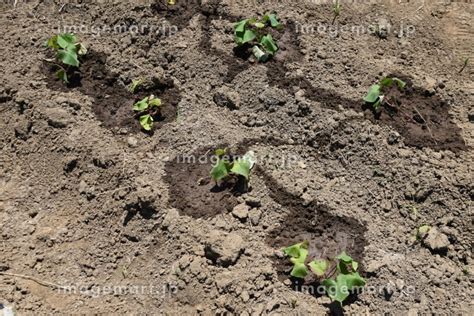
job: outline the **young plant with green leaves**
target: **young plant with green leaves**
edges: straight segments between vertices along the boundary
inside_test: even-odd
[[[234,158],[227,154],[227,149],[218,149],[214,151],[217,158],[217,162],[213,167],[210,172],[211,178],[215,181],[217,185],[221,182],[225,182],[227,183],[232,181],[238,182],[239,179],[243,180],[244,186],[244,191],[246,191],[248,187],[248,182],[250,177],[250,173],[255,164],[255,155],[253,151],[250,151],[241,157],[237,158]]]
[[[342,5],[339,2],[339,0],[335,0],[335,3],[333,9],[334,16],[332,22],[333,26],[335,22],[335,21],[339,16],[342,9]]]
[[[139,87],[143,84],[144,80],[142,78],[138,78],[136,79],[132,79],[132,81],[129,86],[128,89],[132,94],[136,92]]]
[[[149,95],[151,96],[146,97],[139,101],[134,104],[133,109],[138,115],[140,124],[144,130],[149,131],[153,128],[154,117],[161,116],[161,111],[162,103],[160,99],[155,97],[154,95]]]
[[[278,51],[278,47],[272,36],[268,31],[268,28],[281,29],[282,25],[278,20],[276,14],[267,14],[261,19],[251,18],[242,20],[234,25],[234,37],[235,43],[239,46],[245,45],[251,48],[253,54],[258,61],[263,62],[267,61],[270,58]]]
[[[77,41],[77,38],[74,34],[68,33],[53,35],[45,44],[45,46],[50,48],[54,51],[56,55],[54,59],[47,59],[48,62],[52,62],[59,68],[56,72],[57,77],[66,83],[69,83],[68,74],[69,74],[80,66],[80,58],[87,53],[86,47],[81,43]]]
[[[389,88],[396,84],[399,90],[403,90],[407,83],[398,78],[394,77],[386,77],[377,84],[372,85],[363,100],[367,103],[371,104],[375,111],[378,112],[380,111],[382,106],[388,105],[393,108],[396,108],[394,102],[384,95],[382,91],[386,88]]]
[[[358,262],[354,260],[347,254],[344,251],[333,259],[325,259],[309,258],[309,241],[303,241],[303,242],[284,248],[283,251],[289,257],[293,267],[290,273],[290,276],[304,280],[311,272],[312,276],[323,286],[327,294],[333,301],[338,301],[341,305],[345,301],[352,291],[358,288],[365,286],[366,282],[357,271],[359,266]]]

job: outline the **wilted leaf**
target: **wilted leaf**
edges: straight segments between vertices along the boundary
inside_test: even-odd
[[[264,62],[268,59],[269,55],[263,51],[256,45],[252,47],[252,52],[257,60],[263,62]]]
[[[62,61],[64,64],[73,66],[77,67],[79,66],[79,62],[77,58],[77,54],[73,51],[69,50],[59,50],[57,55],[58,59]]]

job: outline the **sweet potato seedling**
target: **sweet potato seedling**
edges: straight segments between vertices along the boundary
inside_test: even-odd
[[[396,77],[390,78],[391,77],[386,77],[377,84],[371,86],[367,94],[363,99],[366,103],[371,104],[375,111],[378,112],[381,110],[381,106],[387,105],[393,108],[397,107],[396,106],[393,101],[383,95],[383,89],[390,87],[396,84],[399,89],[402,90],[405,88],[406,84],[407,83]]]
[[[151,96],[146,97],[134,104],[133,109],[138,115],[140,124],[144,130],[149,131],[152,129],[154,120],[153,117],[160,116],[161,114],[161,108],[162,104],[160,99],[155,97],[154,95],[149,95]]]
[[[52,62],[59,68],[56,72],[56,76],[60,79],[66,83],[69,83],[68,76],[69,73],[80,66],[80,57],[85,55],[87,51],[86,47],[81,43],[78,42],[76,36],[70,33],[64,33],[62,34],[55,35],[48,39],[45,45],[53,50],[56,54],[55,59],[47,59],[48,62]]]
[[[340,5],[339,0],[336,0],[333,9],[334,16],[332,22],[333,26],[335,22],[335,21],[339,16],[342,9],[342,5]]]
[[[276,29],[280,29],[282,26],[279,22],[275,14],[268,14],[258,21],[256,18],[245,19],[235,24],[234,29],[234,37],[235,43],[239,46],[247,45],[252,48],[252,52],[256,59],[261,62],[265,62],[277,52],[278,48],[277,44],[267,30],[268,27]]]
[[[211,177],[216,183],[216,185],[219,185],[219,182],[224,183],[238,182],[238,180],[243,180],[244,186],[244,191],[246,191],[248,187],[248,182],[250,177],[250,173],[255,163],[255,156],[253,151],[248,152],[240,158],[233,158],[226,154],[228,149],[218,149],[215,151],[215,155],[217,158],[217,162],[213,167],[210,172]]]
[[[282,251],[289,257],[293,265],[290,275],[295,278],[304,279],[311,272],[314,277],[324,288],[327,294],[333,301],[337,301],[342,305],[343,301],[347,299],[351,291],[359,287],[365,286],[366,282],[357,271],[359,264],[343,251],[343,252],[334,258],[330,259],[320,259],[314,258],[310,260],[308,251],[309,245],[308,240],[285,248]]]
[[[138,88],[143,84],[144,80],[141,78],[136,78],[138,79],[133,79],[128,88],[131,93],[135,93]]]

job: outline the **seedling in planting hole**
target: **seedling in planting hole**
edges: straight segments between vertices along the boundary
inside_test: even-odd
[[[395,109],[395,106],[392,101],[385,97],[382,93],[383,88],[390,87],[395,83],[399,89],[403,90],[407,83],[398,78],[392,77],[394,78],[386,77],[380,81],[380,83],[371,86],[367,94],[363,100],[367,103],[371,104],[376,112],[380,112],[381,106],[388,105]]]
[[[245,44],[252,45],[252,52],[258,61],[265,62],[277,52],[278,47],[271,35],[266,32],[264,28],[269,27],[279,29],[282,27],[275,14],[266,14],[260,21],[255,18],[245,19],[239,22],[234,25],[234,38],[235,42],[239,47]]]
[[[63,34],[53,35],[44,45],[52,49],[56,52],[56,59],[46,59],[50,62],[54,62],[59,69],[56,73],[57,77],[66,83],[69,83],[68,78],[68,73],[72,67],[78,68],[80,65],[80,57],[86,54],[87,50],[85,46],[81,43],[77,42],[77,39],[75,35],[70,33],[64,33]]]
[[[217,157],[217,161],[211,170],[210,174],[212,179],[216,182],[216,186],[220,182],[227,182],[232,179],[244,178],[244,190],[247,190],[250,173],[255,163],[255,156],[253,151],[250,151],[240,158],[232,159],[226,155],[228,149],[218,149],[214,152]]]
[[[152,129],[154,120],[153,117],[156,116],[161,115],[161,108],[162,104],[160,99],[156,98],[152,95],[148,96],[150,97],[146,97],[134,104],[133,109],[135,111],[139,114],[139,121],[144,130],[149,131]]]
[[[132,81],[130,85],[129,86],[129,90],[131,93],[135,93],[135,92],[139,86],[143,84],[144,80],[142,78],[138,78],[136,79],[132,79]]]
[[[303,241],[303,242],[284,248],[283,252],[290,257],[290,261],[294,264],[290,275],[296,278],[303,279],[311,272],[316,279],[323,285],[328,296],[334,301],[338,301],[342,307],[342,302],[348,297],[351,291],[359,287],[365,286],[366,282],[357,272],[359,264],[343,251],[342,253],[331,260],[313,258],[310,262],[308,256],[309,241]]]
[[[339,0],[335,0],[335,3],[333,9],[334,17],[332,21],[332,24],[334,24],[337,17],[339,16],[342,9],[342,5],[340,5]]]

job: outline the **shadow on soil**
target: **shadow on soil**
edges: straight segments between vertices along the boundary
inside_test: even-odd
[[[307,203],[300,198],[290,193],[257,164],[254,174],[262,178],[270,192],[270,197],[289,213],[279,227],[269,232],[265,240],[270,247],[278,249],[306,240],[310,242],[310,257],[321,258],[334,257],[344,250],[359,262],[363,262],[363,255],[366,242],[364,235],[366,231],[365,225],[352,218],[333,215],[328,207],[313,202]],[[197,218],[210,218],[218,214],[232,211],[233,207],[238,204],[237,196],[228,190],[213,191],[214,184],[209,181],[203,183],[202,179],[209,179],[209,172],[212,167],[211,157],[215,148],[200,148],[191,154],[178,157],[166,164],[166,173],[165,180],[170,187],[169,202],[170,206],[178,209],[181,214]],[[292,289],[318,297],[325,293],[313,279],[303,283],[293,279],[289,276],[292,266],[288,258],[279,258],[275,256],[272,260],[277,272],[280,281],[290,280]],[[259,139],[247,140],[232,146],[235,153],[240,155],[246,152],[251,145],[268,145],[275,146],[288,145],[282,141],[272,138],[261,138]],[[339,305],[332,303],[329,307],[333,314],[337,314],[341,311]],[[348,300],[348,304],[356,300],[354,295]],[[363,264],[361,270],[363,274]]]

